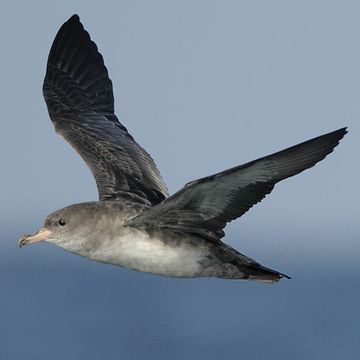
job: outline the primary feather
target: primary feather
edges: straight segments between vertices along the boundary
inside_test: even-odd
[[[228,222],[241,216],[273,190],[276,183],[284,179],[295,175],[313,166],[331,152],[346,133],[346,128],[338,130],[318,137],[273,154],[201,179],[193,181],[186,185],[182,189],[153,208],[131,221],[134,226],[166,228],[197,234],[213,241],[217,241],[224,236],[223,229]]]
[[[168,196],[167,188],[150,156],[133,138],[119,121],[114,113],[114,99],[111,81],[101,55],[98,51],[96,46],[80,22],[78,16],[74,15],[61,27],[57,34],[50,51],[43,88],[44,97],[47,105],[50,117],[54,124],[57,132],[75,148],[90,168],[96,180],[100,200],[115,199],[125,193],[136,199],[145,201],[154,205],[160,202]]]

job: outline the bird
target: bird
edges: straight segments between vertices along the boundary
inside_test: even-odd
[[[186,278],[211,277],[226,279],[245,279],[268,283],[273,283],[290,276],[272,269],[241,253],[223,241],[225,224],[240,217],[272,191],[276,184],[313,166],[330,154],[347,132],[346,127],[317,137],[286,149],[212,175],[192,181],[170,196],[166,186],[152,158],[135,140],[115,115],[113,88],[101,54],[80,21],[79,16],[75,14],[61,26],[54,40],[49,54],[43,86],[43,93],[49,114],[57,133],[65,139],[78,153],[89,167],[95,179],[100,200],[70,205],[48,215],[38,233],[23,235],[18,242],[19,246],[45,241],[72,253],[95,261],[162,276]]]

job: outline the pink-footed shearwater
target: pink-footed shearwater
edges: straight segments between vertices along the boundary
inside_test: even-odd
[[[74,147],[90,168],[95,178],[99,194],[99,201],[75,204],[53,212],[47,217],[43,226],[36,234],[23,236],[19,241],[20,246],[42,241],[52,243],[70,252],[101,262],[159,275],[178,277],[214,277],[230,279],[246,279],[268,282],[277,281],[287,275],[263,266],[254,260],[240,253],[222,241],[226,224],[242,215],[271,192],[277,182],[297,174],[313,166],[330,153],[346,133],[345,128],[320,136],[276,153],[189,183],[173,195],[169,197],[166,186],[150,155],[139,145],[119,121],[114,113],[114,102],[112,84],[100,53],[75,14],[59,29],[50,51],[43,88],[43,92],[49,114],[57,132]]]

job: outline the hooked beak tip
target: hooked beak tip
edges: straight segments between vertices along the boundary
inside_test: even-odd
[[[18,244],[19,248],[20,248],[25,245],[26,245],[27,242],[26,237],[29,235],[25,235],[19,239]]]
[[[33,235],[27,234],[23,236],[19,239],[18,244],[19,248],[23,247],[24,245],[42,241],[47,240],[51,234],[51,230],[50,232],[47,228],[41,228],[37,233]]]

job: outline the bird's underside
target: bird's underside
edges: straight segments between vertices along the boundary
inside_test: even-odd
[[[114,112],[114,101],[111,81],[101,55],[80,22],[79,17],[74,14],[60,29],[50,50],[43,90],[50,117],[57,132],[75,149],[88,165],[94,175],[99,193],[99,202],[73,205],[50,214],[39,234],[22,237],[20,245],[43,240],[51,242],[72,252],[100,261],[160,275],[189,277],[202,276],[249,279],[268,282],[276,281],[287,276],[263,266],[223,243],[224,229],[227,223],[241,216],[273,190],[276,183],[312,167],[332,152],[346,132],[345,128],[317,137],[276,153],[189,183],[170,197],[165,184],[150,155],[139,145],[119,121]]]

